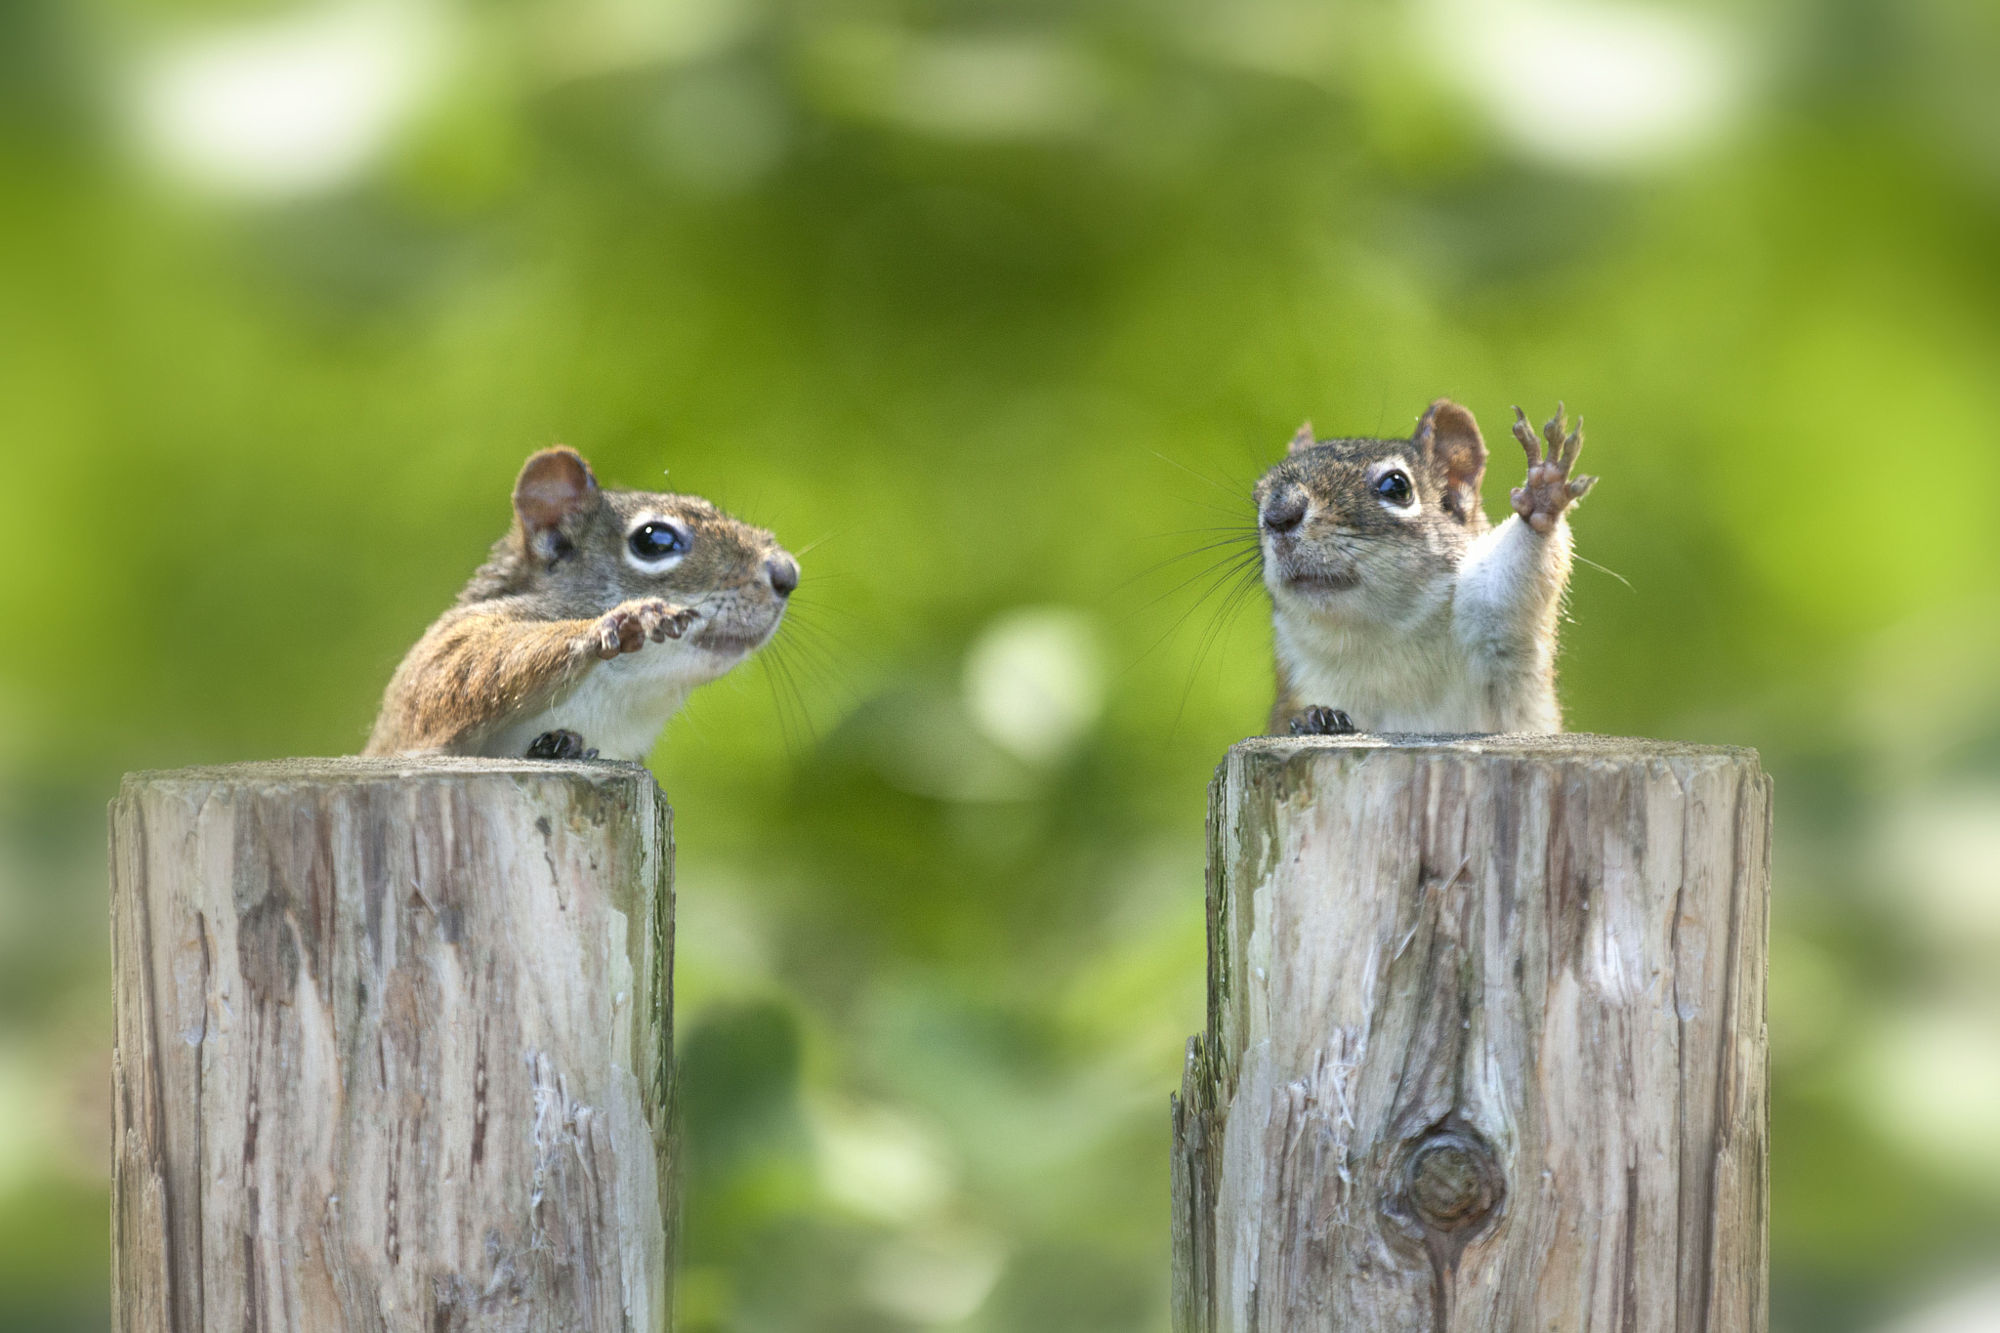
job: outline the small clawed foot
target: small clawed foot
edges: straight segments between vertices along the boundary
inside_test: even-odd
[[[586,748],[582,737],[576,732],[566,729],[556,729],[541,734],[528,747],[526,757],[538,759],[559,760],[586,760],[597,759],[599,752],[595,747]]]
[[[1543,426],[1540,440],[1520,407],[1516,406],[1513,434],[1526,453],[1528,465],[1526,484],[1511,491],[1512,504],[1517,514],[1538,533],[1549,533],[1564,510],[1592,489],[1597,477],[1579,474],[1570,476],[1583,444],[1583,424],[1580,416],[1573,430],[1568,428],[1564,406],[1559,403],[1556,414]]]
[[[1348,715],[1342,710],[1320,706],[1310,706],[1292,718],[1288,727],[1293,736],[1354,734],[1357,729]]]
[[[656,643],[669,639],[680,639],[701,617],[693,608],[678,608],[661,598],[645,598],[626,603],[599,617],[589,643],[598,658],[608,660],[623,654],[637,652],[649,640]]]
[[[686,608],[662,619],[653,629],[651,635],[653,641],[658,642],[668,639],[679,639],[700,620],[700,613],[692,608]]]

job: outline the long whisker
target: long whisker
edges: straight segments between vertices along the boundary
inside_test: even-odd
[[[1240,566],[1254,562],[1261,562],[1262,552],[1260,545],[1239,554],[1229,555],[1190,576],[1133,609],[1121,618],[1121,623],[1126,623],[1163,601],[1173,596],[1192,584],[1214,573],[1218,567],[1228,566],[1227,573],[1233,575]],[[1195,602],[1196,606],[1215,590],[1211,587]]]
[[[855,652],[854,640],[841,630],[806,617],[788,619],[787,633],[781,636],[784,642],[794,644],[817,655],[828,655],[839,649],[840,656],[851,657]]]
[[[1577,561],[1600,571],[1615,579],[1629,589],[1636,591],[1633,584],[1622,575],[1608,567],[1586,557],[1573,553],[1573,558]]]
[[[1258,525],[1253,522],[1224,525],[1211,525],[1200,527],[1165,531],[1148,534],[1145,539],[1163,540],[1181,536],[1200,535],[1220,532],[1225,533],[1254,533],[1258,531]]]
[[[782,664],[789,670],[796,666],[805,670],[816,684],[823,687],[831,683],[842,693],[848,693],[848,683],[840,670],[840,659],[827,652],[824,648],[805,639],[792,639],[781,652]]]
[[[801,743],[800,730],[804,729],[816,742],[817,736],[809,710],[806,706],[782,652],[760,654],[759,663],[772,696],[774,710],[778,716],[782,738],[788,755],[795,761],[801,757],[806,747]]]
[[[819,741],[818,725],[797,679],[797,673],[792,662],[782,654],[775,663],[789,691],[810,743],[816,747]]]
[[[1189,618],[1222,588],[1239,579],[1255,579],[1261,583],[1261,549],[1222,561],[1178,585],[1182,588],[1207,576],[1209,581],[1192,603],[1170,624],[1166,631],[1151,643],[1127,669],[1131,670],[1176,635]],[[1149,605],[1156,604],[1162,598],[1156,598]]]
[[[1238,500],[1240,505],[1241,498],[1251,489],[1246,485],[1234,485],[1214,478],[1157,450],[1148,449],[1149,453],[1172,466]]]
[[[1213,541],[1163,558],[1134,574],[1119,584],[1114,591],[1122,591],[1170,567],[1202,556],[1217,550],[1240,550],[1258,542],[1259,538],[1257,533],[1247,533],[1240,536]]]
[[[1234,584],[1210,618],[1209,623],[1198,644],[1197,652],[1189,669],[1173,721],[1166,734],[1169,739],[1176,734],[1192,692],[1194,682],[1210,652],[1214,649],[1247,602],[1246,595],[1261,584],[1261,579],[1253,579],[1246,569],[1232,576]]]

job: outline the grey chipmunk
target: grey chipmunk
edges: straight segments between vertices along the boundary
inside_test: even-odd
[[[513,492],[514,523],[448,610],[424,634],[393,674],[364,754],[420,753],[498,757],[644,759],[691,691],[743,662],[774,635],[801,574],[797,562],[769,532],[738,521],[697,496],[600,488],[586,460],[572,449],[538,451],[525,462]]]
[[[1276,698],[1269,725],[1271,733],[1340,734],[1356,731],[1439,733],[1554,732],[1562,728],[1555,673],[1558,620],[1572,565],[1572,534],[1564,514],[1597,480],[1572,473],[1583,441],[1581,418],[1570,431],[1561,405],[1538,437],[1517,406],[1513,433],[1527,453],[1527,480],[1512,492],[1513,515],[1491,527],[1479,500],[1488,454],[1472,412],[1446,398],[1426,409],[1410,439],[1316,438],[1309,422],[1293,437],[1287,457],[1266,473],[1255,488],[1263,577],[1273,603]]]

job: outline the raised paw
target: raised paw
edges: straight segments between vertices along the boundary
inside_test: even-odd
[[[586,748],[582,737],[576,732],[566,729],[555,729],[541,734],[528,747],[526,757],[539,759],[562,760],[586,760],[598,758],[597,748]]]
[[[654,642],[680,638],[700,617],[694,609],[677,607],[659,597],[629,600],[598,618],[592,629],[591,646],[599,658],[608,659],[639,650],[649,639]]]
[[[1544,426],[1539,440],[1521,408],[1516,406],[1513,433],[1526,452],[1528,465],[1526,483],[1510,492],[1515,512],[1538,533],[1549,533],[1566,508],[1590,490],[1598,478],[1586,475],[1571,475],[1583,443],[1583,420],[1579,417],[1573,430],[1568,429],[1564,407],[1559,403],[1557,412]]]
[[[1292,718],[1289,725],[1290,732],[1293,736],[1354,734],[1357,729],[1349,716],[1342,710],[1320,706],[1309,706]]]
[[[700,613],[692,608],[684,608],[662,621],[652,632],[651,636],[655,642],[671,639],[679,639],[701,619]]]

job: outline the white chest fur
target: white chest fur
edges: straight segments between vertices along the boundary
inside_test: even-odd
[[[1319,704],[1344,710],[1362,731],[1479,732],[1497,729],[1483,683],[1477,680],[1456,638],[1447,612],[1412,627],[1331,627],[1312,621],[1281,616],[1276,631],[1279,656],[1286,663],[1294,697],[1303,704]]]
[[[520,757],[542,733],[563,728],[576,733],[606,759],[642,761],[649,755],[667,721],[681,708],[692,689],[725,673],[739,657],[714,653],[686,642],[672,641],[646,645],[637,652],[591,665],[572,688],[535,714],[518,719],[482,742],[479,753],[495,757]]]
[[[1408,600],[1406,614],[1316,613],[1280,602],[1274,622],[1276,650],[1296,703],[1343,709],[1361,730],[1445,733],[1546,732],[1561,729],[1554,677],[1556,622],[1570,567],[1571,535],[1565,522],[1544,537],[1511,517],[1473,543],[1454,579],[1431,596]]]

